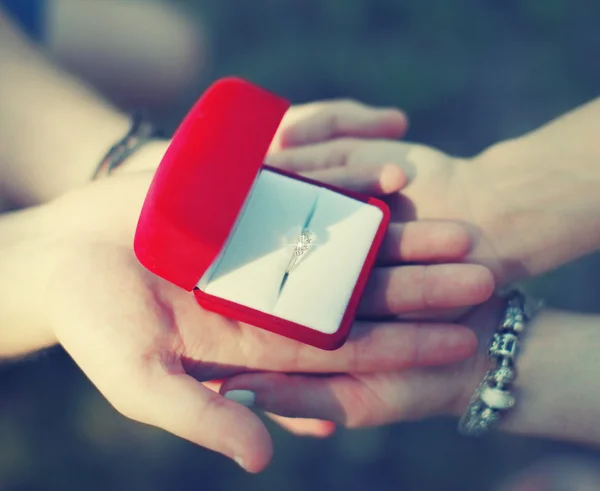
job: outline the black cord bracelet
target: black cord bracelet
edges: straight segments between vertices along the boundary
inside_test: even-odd
[[[100,162],[93,175],[92,180],[109,175],[125,161],[129,157],[146,143],[159,136],[160,133],[151,122],[144,117],[141,113],[133,113],[131,120],[131,124],[130,128],[125,136],[109,149]]]

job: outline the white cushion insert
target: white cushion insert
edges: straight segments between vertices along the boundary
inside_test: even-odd
[[[213,266],[198,283],[198,287],[208,293],[306,326],[321,332],[331,334],[338,329],[365,260],[382,219],[382,211],[376,207],[339,194],[327,189],[290,178],[264,169],[258,176],[236,225],[225,247]],[[308,227],[313,235],[313,243],[290,274],[284,286],[280,289],[285,270],[294,250],[295,240],[309,219]]]

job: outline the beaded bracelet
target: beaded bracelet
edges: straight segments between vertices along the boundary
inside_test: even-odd
[[[488,371],[474,393],[466,409],[459,422],[458,429],[461,434],[472,436],[479,436],[487,432],[500,418],[503,413],[515,405],[515,398],[512,392],[512,385],[516,378],[515,358],[518,350],[519,338],[530,319],[532,315],[526,311],[526,299],[524,294],[516,289],[506,295],[506,305],[503,317],[490,343],[488,355],[495,368]]]

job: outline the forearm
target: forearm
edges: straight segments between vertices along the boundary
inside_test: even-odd
[[[47,347],[56,342],[48,326],[47,311],[44,307],[47,294],[47,286],[53,273],[52,253],[55,243],[59,240],[46,209],[37,207],[17,212],[0,215],[0,358],[18,356]]]
[[[600,248],[600,125],[600,98],[521,138],[495,145],[474,159],[465,172],[471,176],[474,201],[477,205],[478,225],[483,235],[487,236],[501,259],[506,273],[506,282],[525,276],[533,276]]]
[[[0,9],[0,120],[0,189],[2,195],[21,205],[36,204],[47,200],[88,181],[104,152],[125,133],[128,125],[127,118],[83,84],[54,66],[23,37]]]

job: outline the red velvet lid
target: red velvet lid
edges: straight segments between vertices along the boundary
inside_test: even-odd
[[[261,167],[265,155],[289,103],[265,90],[240,79],[226,78],[216,82],[208,89],[190,111],[178,129],[157,171],[150,187],[139,219],[134,242],[135,253],[141,263],[152,272],[185,289],[192,290],[220,252],[237,218]]]

